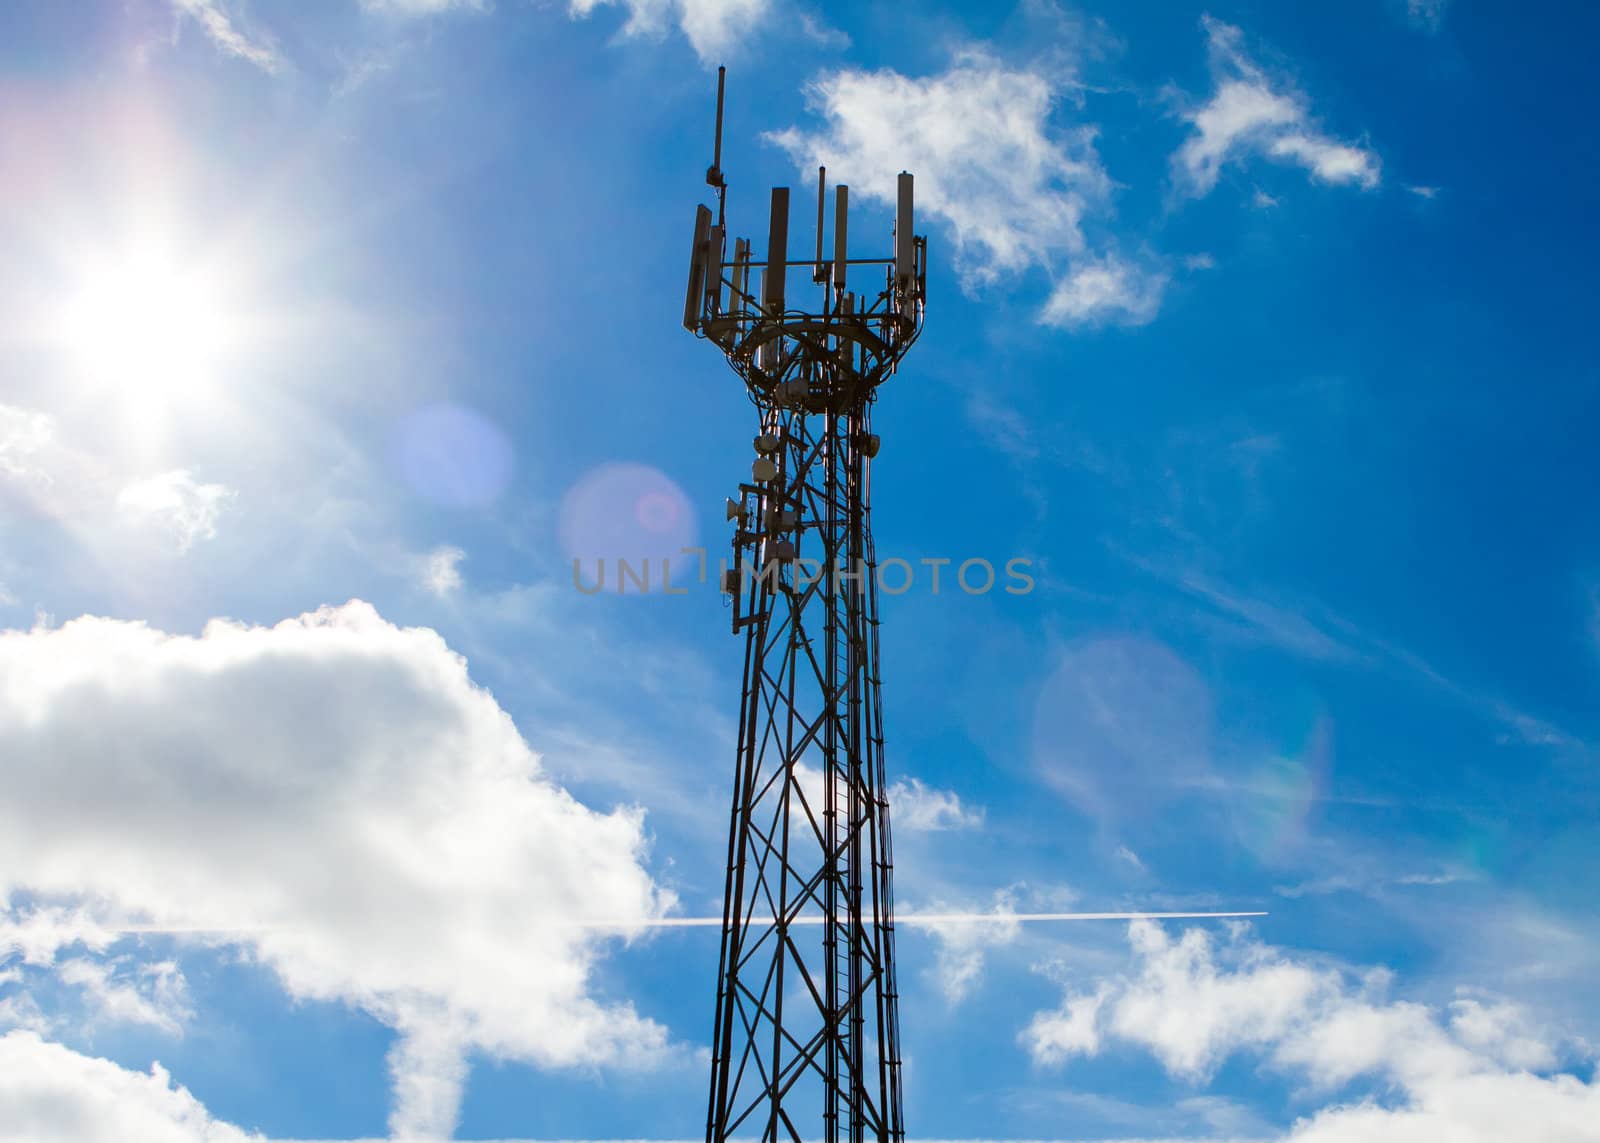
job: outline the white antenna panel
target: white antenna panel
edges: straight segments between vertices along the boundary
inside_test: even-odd
[[[901,289],[908,290],[914,278],[913,203],[913,176],[907,172],[901,172],[898,177],[896,222],[895,227],[895,256],[896,280]]]

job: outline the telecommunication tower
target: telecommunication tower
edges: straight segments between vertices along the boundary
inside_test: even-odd
[[[789,190],[773,188],[765,260],[757,260],[747,239],[727,240],[721,146],[725,71],[719,68],[714,159],[705,180],[716,191],[716,212],[698,205],[683,325],[721,348],[758,412],[751,477],[727,503],[734,557],[721,586],[732,599],[733,631],[744,635],[744,663],[713,1047],[707,1143],[743,1138],[896,1143],[903,1139],[889,818],[880,696],[876,567],[868,515],[871,464],[880,447],[869,420],[876,391],[916,340],[924,317],[926,238],[913,235],[912,175],[899,174],[891,256],[852,259],[847,252],[848,189],[834,187],[832,258],[825,258],[826,171],[819,169],[815,258],[788,260]],[[796,306],[786,289],[792,271],[810,272],[814,304]]]

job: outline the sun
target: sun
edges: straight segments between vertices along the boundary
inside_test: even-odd
[[[147,245],[96,261],[81,272],[78,288],[66,300],[59,317],[57,342],[67,355],[77,378],[99,396],[120,396],[148,415],[178,402],[202,399],[217,383],[229,349],[237,340],[240,325],[227,303],[227,292],[204,264],[186,260],[159,246]]]

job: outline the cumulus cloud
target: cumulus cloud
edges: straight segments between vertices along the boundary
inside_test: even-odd
[[[574,18],[589,17],[598,7],[620,5],[627,13],[622,32],[624,36],[660,38],[674,25],[681,30],[702,62],[711,63],[733,47],[765,18],[770,8],[770,0],[570,0],[569,11]]]
[[[392,1057],[397,1096],[391,1128],[399,1135],[449,1134],[469,1049],[548,1066],[648,1063],[666,1049],[666,1031],[630,1007],[591,995],[589,976],[603,938],[585,923],[645,921],[671,904],[643,869],[643,815],[637,810],[591,811],[551,782],[510,719],[433,630],[398,628],[356,601],[265,628],[215,620],[197,637],[168,635],[139,623],[82,617],[59,628],[0,632],[0,754],[7,764],[7,795],[0,803],[0,892],[78,903],[109,929],[131,921],[162,927],[222,930],[275,972],[290,995],[356,1004],[403,1033]]]
[[[220,0],[170,0],[175,11],[195,21],[215,44],[226,53],[252,64],[269,74],[276,74],[282,68],[282,60],[270,42],[262,38],[248,36],[239,29]]]
[[[983,808],[966,806],[955,792],[930,787],[914,777],[893,784],[888,791],[894,828],[912,831],[934,831],[975,828],[982,825],[985,816]]]
[[[1185,116],[1195,129],[1172,158],[1176,180],[1192,195],[1204,195],[1214,188],[1224,165],[1258,154],[1307,169],[1314,179],[1332,184],[1351,184],[1370,189],[1380,182],[1380,163],[1376,154],[1366,147],[1338,141],[1325,133],[1314,119],[1304,96],[1286,84],[1273,79],[1243,51],[1241,29],[1207,16],[1202,21],[1206,33],[1214,89],[1208,101]]]
[[[215,538],[217,520],[236,495],[233,490],[222,484],[197,482],[188,470],[177,469],[126,485],[117,495],[117,504],[124,514],[136,519],[154,521],[173,536],[180,552],[188,550],[197,539]]]
[[[46,1140],[72,1140],[76,1143],[242,1143],[261,1139],[213,1118],[184,1087],[174,1085],[168,1073],[156,1063],[147,1074],[128,1070],[109,1061],[80,1054],[27,1030],[14,1030],[0,1037],[0,1140],[28,1143]]]
[[[1105,989],[1091,994],[1067,997],[1058,1010],[1038,1014],[1022,1033],[1022,1043],[1036,1062],[1045,1065],[1058,1064],[1072,1055],[1094,1055],[1100,1048],[1099,1013],[1105,999]]]
[[[954,243],[957,262],[969,283],[982,287],[1033,268],[1043,268],[1053,281],[1051,298],[1039,317],[1056,325],[1148,321],[1159,302],[1164,276],[1095,247],[1085,232],[1086,220],[1109,215],[1112,184],[1096,151],[1094,126],[1053,127],[1063,85],[1053,70],[1008,65],[980,51],[967,51],[942,73],[915,78],[890,70],[842,69],[823,75],[807,87],[808,104],[825,122],[816,132],[793,127],[769,135],[805,172],[824,164],[835,181],[848,183],[854,195],[885,203],[893,202],[897,175],[904,168],[917,175],[917,212],[944,225]]]
[[[1152,922],[1134,922],[1129,931],[1134,963],[1131,971],[1087,994],[1067,994],[1058,1009],[1037,1014],[1020,1040],[1040,1065],[1058,1065],[1074,1056],[1092,1056],[1114,1043],[1143,1047],[1175,1075],[1194,1082],[1206,1079],[1229,1057],[1246,1051],[1333,1101],[1295,1123],[1283,1138],[1290,1143],[1341,1143],[1358,1140],[1386,1143],[1489,1143],[1507,1138],[1539,1139],[1543,1143],[1592,1143],[1600,1116],[1600,1084],[1556,1070],[1560,1054],[1551,1036],[1514,1003],[1461,995],[1445,1009],[1387,998],[1391,975],[1381,969],[1358,977],[1339,967],[1309,962],[1252,939],[1242,925],[1223,943],[1194,928],[1175,938]],[[1358,1092],[1338,1098],[1360,1079],[1399,1096],[1382,1102]]]

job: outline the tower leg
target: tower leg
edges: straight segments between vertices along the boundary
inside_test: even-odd
[[[903,1137],[893,956],[892,879],[878,675],[878,628],[867,485],[868,462],[857,447],[867,431],[868,407],[864,399],[835,408],[765,405],[761,430],[779,438],[778,476],[747,496],[749,528],[735,543],[736,560],[745,568],[740,601],[745,651],[707,1132],[708,1143],[758,1135],[772,1142],[804,1139],[795,1109],[819,1107],[828,1143],[898,1143]],[[832,364],[816,371],[825,393],[846,391]],[[796,557],[791,563],[774,561],[781,541]]]

